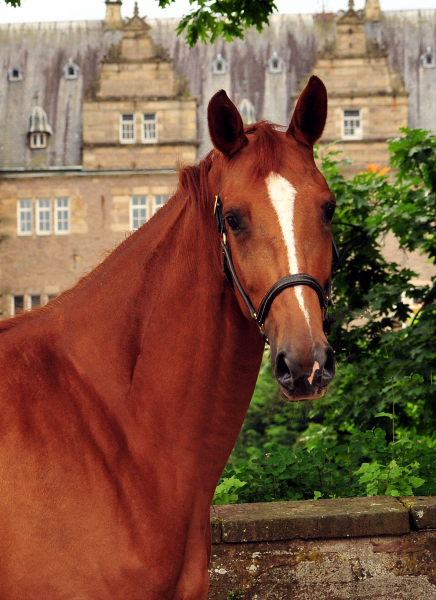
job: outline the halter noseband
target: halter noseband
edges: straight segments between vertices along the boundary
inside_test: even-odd
[[[300,274],[288,275],[282,278],[273,285],[265,295],[260,304],[257,312],[250,299],[243,289],[236,272],[234,266],[229,245],[227,241],[227,231],[224,217],[222,211],[222,205],[219,194],[215,199],[214,213],[216,217],[218,231],[221,237],[221,243],[223,254],[223,270],[233,290],[235,284],[253,319],[258,326],[261,334],[266,343],[269,343],[264,330],[264,324],[272,304],[277,295],[287,288],[299,285],[306,285],[310,287],[317,293],[323,314],[323,330],[326,336],[331,332],[331,318],[328,312],[328,307],[332,305],[331,296],[331,277],[329,278],[325,290],[315,278],[307,274]],[[333,239],[333,250],[337,256],[336,246]]]

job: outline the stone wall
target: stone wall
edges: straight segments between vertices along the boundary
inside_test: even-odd
[[[212,544],[209,600],[227,600],[233,596],[246,600],[436,600],[436,498],[420,497],[398,499],[389,496],[381,497],[216,506],[211,508]]]

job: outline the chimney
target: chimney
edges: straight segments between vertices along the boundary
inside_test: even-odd
[[[104,23],[104,30],[119,30],[123,28],[123,24],[121,14],[121,0],[106,0],[106,15]]]

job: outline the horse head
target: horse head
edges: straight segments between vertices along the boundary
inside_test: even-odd
[[[327,118],[327,93],[322,81],[313,75],[300,97],[286,132],[264,121],[245,128],[238,111],[223,90],[211,99],[208,109],[208,120],[210,135],[215,151],[210,180],[213,192],[217,197],[218,223],[226,264],[239,291],[237,295],[241,310],[256,321],[271,347],[271,358],[277,380],[284,395],[290,400],[314,399],[323,395],[334,375],[334,354],[326,338],[325,316],[328,302],[332,256],[331,220],[335,210],[335,198],[314,162],[313,145],[321,136]]]

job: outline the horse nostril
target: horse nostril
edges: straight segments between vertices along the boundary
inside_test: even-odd
[[[290,369],[287,363],[285,353],[279,353],[276,359],[275,373],[277,381],[285,388],[289,390],[292,386],[292,377]]]
[[[324,383],[326,384],[333,379],[335,372],[335,362],[334,353],[333,349],[328,345],[325,350],[326,357],[323,369],[323,374],[322,378]]]

